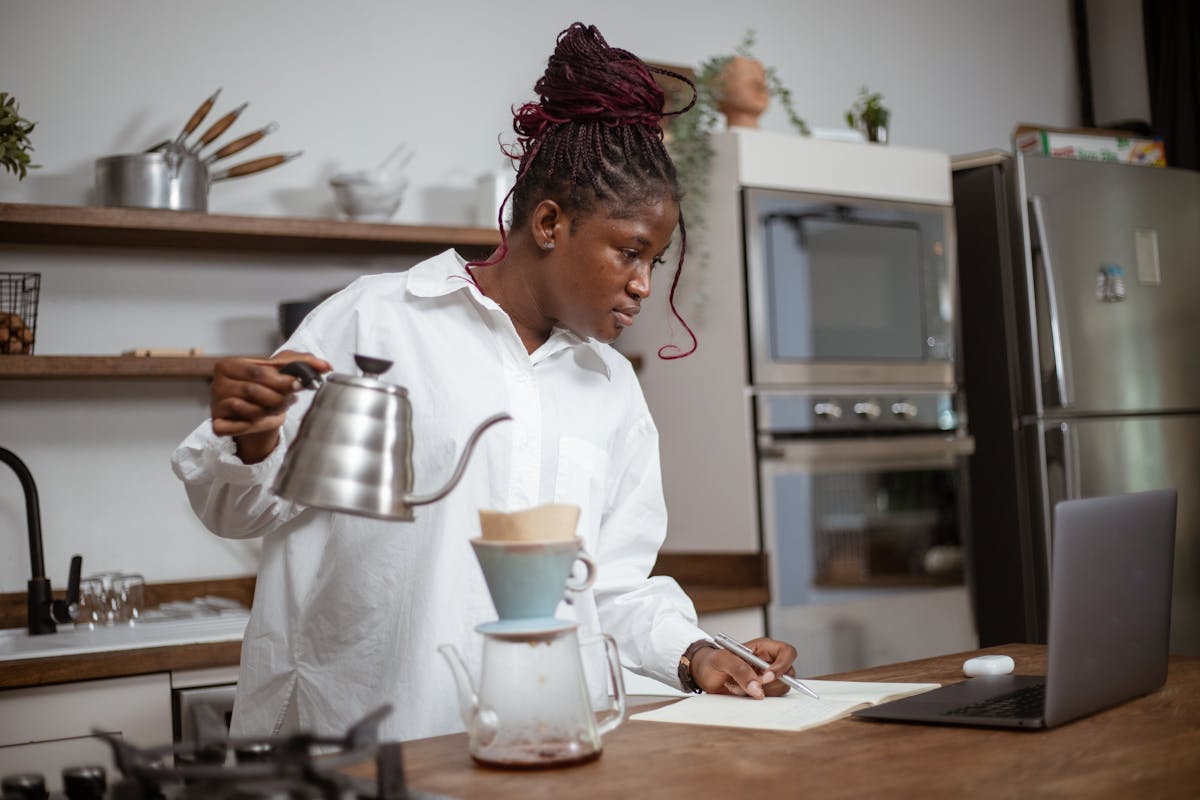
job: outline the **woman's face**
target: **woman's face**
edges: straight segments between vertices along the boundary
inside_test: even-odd
[[[574,231],[567,216],[554,229],[554,248],[546,266],[546,309],[557,322],[578,334],[608,343],[617,339],[623,329],[632,325],[643,301],[650,296],[652,270],[662,259],[679,219],[679,205],[667,196],[659,200],[629,209],[602,204],[593,213],[575,220]]]

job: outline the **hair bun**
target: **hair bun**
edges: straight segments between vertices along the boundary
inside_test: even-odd
[[[576,22],[559,34],[555,50],[548,60],[546,71],[533,87],[541,99],[538,103],[527,103],[514,112],[514,128],[521,137],[537,138],[549,125],[571,122],[598,122],[611,125],[630,124],[656,126],[662,117],[665,95],[642,60],[626,50],[609,46],[597,28]]]

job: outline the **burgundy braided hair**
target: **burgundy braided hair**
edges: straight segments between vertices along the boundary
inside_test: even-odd
[[[533,87],[540,101],[526,103],[513,111],[517,143],[500,148],[518,167],[515,185],[502,202],[498,217],[502,245],[487,260],[470,262],[468,266],[488,266],[501,260],[509,250],[503,218],[505,204],[512,198],[512,226],[522,226],[541,199],[553,199],[576,220],[593,212],[603,203],[611,213],[652,203],[667,194],[678,204],[681,194],[674,165],[666,150],[659,121],[664,116],[683,113],[695,104],[695,86],[687,77],[668,70],[650,67],[629,51],[609,46],[597,28],[576,22],[560,33],[545,72]],[[668,297],[670,308],[692,339],[692,347],[685,352],[672,343],[658,350],[659,358],[672,359],[691,355],[699,346],[695,335],[675,306],[675,295],[686,253],[686,230],[681,212],[679,220],[681,239],[679,256]],[[665,95],[652,76],[652,70],[686,82],[693,90],[693,101],[678,111],[663,112]]]

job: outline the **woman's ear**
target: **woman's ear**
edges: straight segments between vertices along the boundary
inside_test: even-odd
[[[549,251],[554,249],[558,239],[566,229],[567,219],[563,209],[555,201],[547,199],[538,203],[531,215],[530,229],[536,246],[543,251]]]

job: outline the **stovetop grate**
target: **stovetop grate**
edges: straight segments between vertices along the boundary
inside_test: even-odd
[[[109,744],[122,777],[111,785],[108,796],[114,800],[235,800],[431,800],[438,796],[407,790],[400,742],[379,743],[377,732],[379,724],[392,710],[388,704],[365,716],[340,737],[324,737],[306,733],[266,738],[229,737],[222,719],[211,708],[198,708],[196,742],[139,749],[116,735],[94,730],[95,735]],[[349,775],[344,768],[374,759],[377,776],[372,780]],[[236,764],[227,764],[230,751],[235,754]]]

